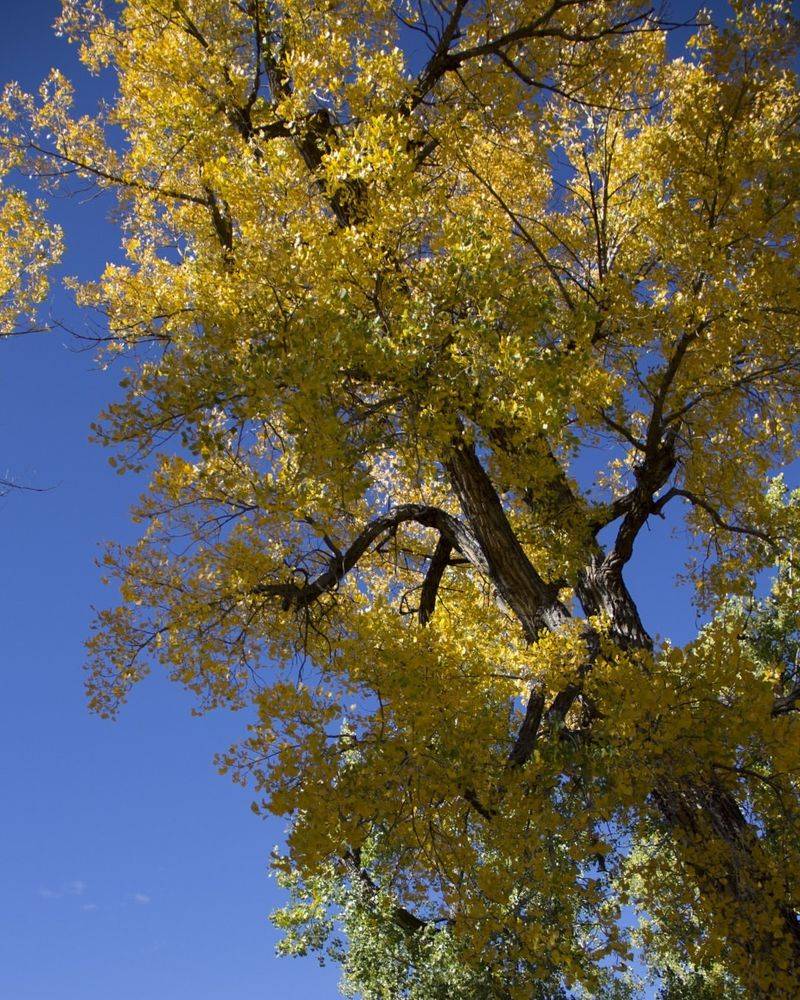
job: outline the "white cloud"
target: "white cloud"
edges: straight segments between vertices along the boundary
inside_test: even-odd
[[[148,905],[151,901],[151,897],[144,893],[135,893],[133,896],[133,901],[140,905]]]
[[[83,880],[77,879],[61,885],[57,890],[49,887],[43,887],[38,890],[38,895],[44,899],[59,899],[66,895],[75,896],[82,896],[86,891],[87,885]]]
[[[86,912],[90,912],[98,910],[98,905],[94,903],[86,903],[82,905],[81,909]]]

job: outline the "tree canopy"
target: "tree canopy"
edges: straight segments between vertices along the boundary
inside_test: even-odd
[[[668,14],[618,0],[127,0],[110,12],[97,0],[66,0],[58,29],[76,41],[91,71],[115,74],[115,99],[91,117],[74,113],[72,85],[56,70],[34,96],[8,86],[2,105],[1,149],[47,191],[87,182],[119,193],[126,259],[75,294],[104,317],[107,356],[124,358],[123,393],[95,429],[121,468],[153,472],[137,512],[141,541],[106,553],[107,575],[120,583],[120,605],[101,614],[91,644],[88,692],[94,710],[113,716],[134,685],[156,664],[196,695],[197,710],[248,708],[254,721],[219,765],[255,790],[255,807],[289,818],[286,856],[275,861],[294,903],[276,919],[288,930],[286,950],[304,951],[349,926],[351,982],[367,996],[624,997],[635,948],[683,995],[794,996],[800,990],[799,675],[786,643],[797,627],[793,561],[800,507],[776,472],[795,458],[800,374],[798,231],[800,99],[792,66],[798,29],[786,2],[736,3],[726,26],[698,21],[682,57],[667,56]],[[643,528],[677,508],[696,554],[685,570],[708,622],[685,647],[654,639],[624,581]],[[32,258],[24,231],[36,218],[9,194],[20,224],[0,250],[0,276]],[[779,566],[772,599],[757,612],[752,602],[759,573]],[[29,269],[21,300],[38,298],[43,277]]]

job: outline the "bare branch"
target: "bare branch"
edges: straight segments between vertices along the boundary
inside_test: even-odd
[[[682,488],[673,487],[663,495],[651,509],[651,513],[660,513],[670,500],[676,497],[684,498],[694,506],[698,507],[706,512],[716,527],[726,531],[752,537],[764,542],[775,552],[780,552],[780,547],[777,541],[766,532],[759,529],[733,523],[726,521],[712,505],[711,503],[693,492]]]

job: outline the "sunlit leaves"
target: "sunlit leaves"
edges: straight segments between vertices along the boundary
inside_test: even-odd
[[[472,4],[252,2],[130,0],[108,13],[97,3],[67,2],[59,29],[79,42],[86,66],[115,73],[115,101],[98,117],[77,117],[70,84],[54,72],[36,97],[8,90],[3,126],[17,162],[55,190],[86,183],[119,190],[126,257],[76,292],[108,322],[107,361],[123,357],[122,395],[96,430],[119,469],[148,469],[151,484],[136,511],[141,541],[106,555],[105,571],[121,587],[121,607],[101,614],[91,646],[90,697],[93,708],[110,715],[155,663],[196,696],[197,708],[249,708],[251,729],[219,764],[252,786],[256,809],[289,817],[288,858],[278,866],[296,901],[279,919],[290,953],[320,947],[340,906],[350,935],[349,983],[369,996],[397,996],[530,997],[532,979],[553,995],[627,996],[634,987],[622,972],[638,943],[675,997],[686,987],[792,995],[791,926],[798,905],[796,664],[780,650],[797,632],[791,549],[797,545],[797,503],[770,474],[795,454],[799,380],[797,230],[800,102],[789,62],[793,24],[785,3],[739,4],[728,28],[700,27],[682,58],[668,59],[664,32],[645,4],[487,0]],[[713,621],[685,649],[649,641],[620,575],[649,517],[681,508],[699,558],[687,571]],[[518,560],[539,601],[532,623],[516,616],[513,590],[453,475],[452,455],[473,448]],[[9,194],[12,283],[38,215]],[[752,605],[755,577],[782,564],[771,603]],[[19,304],[41,297],[41,273],[29,265]],[[637,938],[622,913],[631,904],[641,919]]]
[[[47,222],[44,216],[44,206],[39,202],[32,202],[22,191],[6,186],[0,174],[0,335],[13,333],[36,325],[38,308],[48,294],[51,268],[59,259],[61,252],[61,235],[59,230]],[[3,152],[0,148],[0,166]]]

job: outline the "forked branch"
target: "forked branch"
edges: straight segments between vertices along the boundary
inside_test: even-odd
[[[345,577],[358,563],[374,543],[397,529],[401,524],[410,522],[439,531],[441,549],[437,565],[446,544],[449,553],[455,548],[482,573],[487,574],[488,568],[479,546],[469,529],[456,518],[437,507],[417,504],[405,504],[393,508],[385,514],[369,522],[358,534],[347,549],[331,556],[326,569],[313,580],[302,585],[292,582],[260,584],[251,591],[255,595],[281,598],[284,610],[306,608],[322,595],[334,591]],[[441,567],[442,573],[447,561]]]

